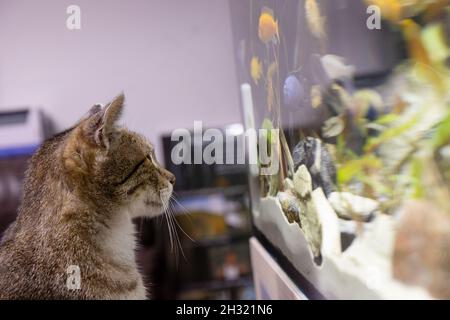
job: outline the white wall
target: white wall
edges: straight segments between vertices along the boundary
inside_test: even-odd
[[[235,72],[228,3],[224,0],[71,0],[27,0],[0,0],[0,109],[20,105],[42,105],[47,113],[54,119],[59,129],[70,127],[93,103],[106,102],[123,89],[127,98],[127,107],[123,121],[127,126],[144,134],[159,146],[159,135],[170,131],[174,128],[191,128],[194,120],[203,120],[206,126],[217,126],[241,121]],[[81,31],[71,31],[66,28],[66,9],[71,3],[81,6]]]

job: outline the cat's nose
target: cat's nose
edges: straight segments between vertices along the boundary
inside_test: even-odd
[[[169,173],[168,179],[171,184],[174,185],[176,180],[175,176],[171,173]]]
[[[172,185],[174,185],[176,180],[175,176],[170,172],[166,170],[164,170],[165,177],[167,178]]]

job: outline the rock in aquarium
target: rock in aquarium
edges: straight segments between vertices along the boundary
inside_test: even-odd
[[[360,221],[369,221],[375,212],[379,207],[378,202],[372,199],[367,198],[355,195],[351,193],[347,192],[333,192],[329,195],[328,199],[331,205],[340,218],[347,219],[352,219]]]
[[[301,165],[296,171],[293,178],[294,189],[301,198],[306,198],[312,191],[312,179],[310,174],[308,170],[305,165]]]
[[[302,209],[302,205],[300,201],[293,195],[287,192],[279,192],[278,195],[278,199],[281,205],[282,209],[286,216],[290,224],[291,223],[295,222],[300,225],[300,213]]]
[[[442,299],[450,299],[450,217],[448,213],[438,208],[432,203],[424,201],[409,201],[404,207],[398,228],[395,242],[393,260],[393,273],[394,277],[408,284],[421,286],[427,288],[434,297]]]
[[[286,190],[293,191],[294,189],[294,185],[292,180],[288,178],[285,178],[284,182],[283,180],[283,184],[284,190]]]
[[[317,210],[317,207],[311,197],[305,204],[305,210],[300,211],[300,219],[301,227],[304,233],[306,239],[309,244],[314,257],[316,262],[318,258],[320,262],[321,253],[322,239],[322,227]]]
[[[335,191],[336,179],[336,170],[333,159],[326,146],[318,139],[310,137],[306,137],[295,146],[292,153],[295,172],[301,165],[305,165],[312,177],[312,184],[313,190],[320,186],[328,197],[331,192]]]

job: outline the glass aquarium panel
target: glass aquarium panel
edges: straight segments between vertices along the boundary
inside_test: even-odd
[[[362,0],[280,0],[252,1],[230,0],[235,55],[247,129],[257,129],[258,139],[248,146],[260,155],[255,169],[249,174],[252,193],[253,223],[263,238],[326,298],[450,298],[450,131],[450,81],[449,75],[450,1]],[[276,164],[276,171],[266,169]]]

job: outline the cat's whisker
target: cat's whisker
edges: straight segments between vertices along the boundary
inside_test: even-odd
[[[170,241],[171,247],[171,251],[173,251],[173,241],[172,232],[170,226],[169,219],[168,221],[168,217],[165,213],[164,215],[165,217],[167,222],[168,230]]]
[[[192,241],[194,241],[182,228],[175,217],[174,210],[174,204],[170,201],[173,200],[186,212],[188,211],[173,197],[172,193],[169,194],[164,190],[160,192],[160,198],[163,208],[163,213],[166,218],[170,239],[171,245],[171,250],[175,256],[175,263],[178,267],[179,263],[179,251],[185,260],[187,260],[178,234],[177,227]]]
[[[176,224],[178,227],[183,233],[185,235],[193,242],[195,243],[195,240],[184,231],[184,230],[176,219],[174,219],[176,223]],[[169,204],[172,205],[172,211],[173,209],[174,208],[172,203]],[[173,215],[173,212],[172,213]]]
[[[169,208],[166,212],[168,217],[168,219],[170,226],[171,231],[175,240],[174,243],[174,250],[173,250],[175,257],[175,263],[178,268],[179,263],[179,259],[178,261],[179,255],[179,248],[181,248],[181,244],[179,240],[178,234],[176,230],[170,210]]]
[[[142,241],[143,222],[143,218],[140,218],[139,221],[139,236]]]
[[[162,225],[163,219],[162,215],[158,215],[156,218],[158,222],[158,226],[161,227]]]
[[[164,209],[164,213],[166,217],[167,222],[171,241],[171,250],[174,254],[175,258],[175,263],[178,268],[179,260],[178,262],[179,254],[179,250],[180,248],[182,252],[181,244],[176,229],[175,223],[174,225],[173,219],[169,205],[170,202],[165,203],[167,202],[162,201]],[[183,253],[182,251],[183,255],[184,257],[184,251]]]
[[[179,252],[181,251],[184,257],[184,253],[181,247],[181,244],[178,237],[177,233],[175,231],[174,235],[175,241],[175,248],[176,248],[174,253],[175,263],[178,269],[179,263]],[[172,225],[173,228],[173,221],[171,221]]]
[[[192,239],[183,229],[179,223],[175,216],[175,208],[173,204],[174,203],[169,203],[170,207],[170,213],[174,222],[174,226],[179,228],[188,238],[192,240]],[[177,233],[178,235],[178,232]]]
[[[175,195],[176,195],[175,191],[174,190],[171,196],[171,199],[183,210],[190,222],[192,222],[191,215],[190,211],[187,209],[176,199]]]
[[[175,217],[173,210],[173,206],[169,208],[169,216],[171,217],[173,228],[174,226],[175,233],[175,237],[178,243],[180,250],[185,261],[187,261],[186,257],[183,250],[181,242],[179,238],[178,232],[177,232],[176,228],[177,224],[179,228],[184,232],[179,225]],[[171,203],[168,204],[172,205]]]
[[[163,213],[166,219],[167,224],[168,228],[169,235],[171,246],[171,251],[174,252],[174,244],[172,232],[172,228],[171,224],[169,220],[170,220],[167,213],[168,207],[163,198],[161,194],[160,193],[160,198],[163,208]]]
[[[175,262],[177,259],[178,252],[177,244],[175,239],[175,235],[174,235],[172,223],[169,215],[167,215],[167,224],[168,222],[169,231],[171,235],[171,252],[174,254],[175,258]]]
[[[176,197],[178,195],[175,192],[174,190],[170,197],[171,200],[174,200],[177,205],[186,213],[190,213],[188,209],[187,209],[178,201]]]

